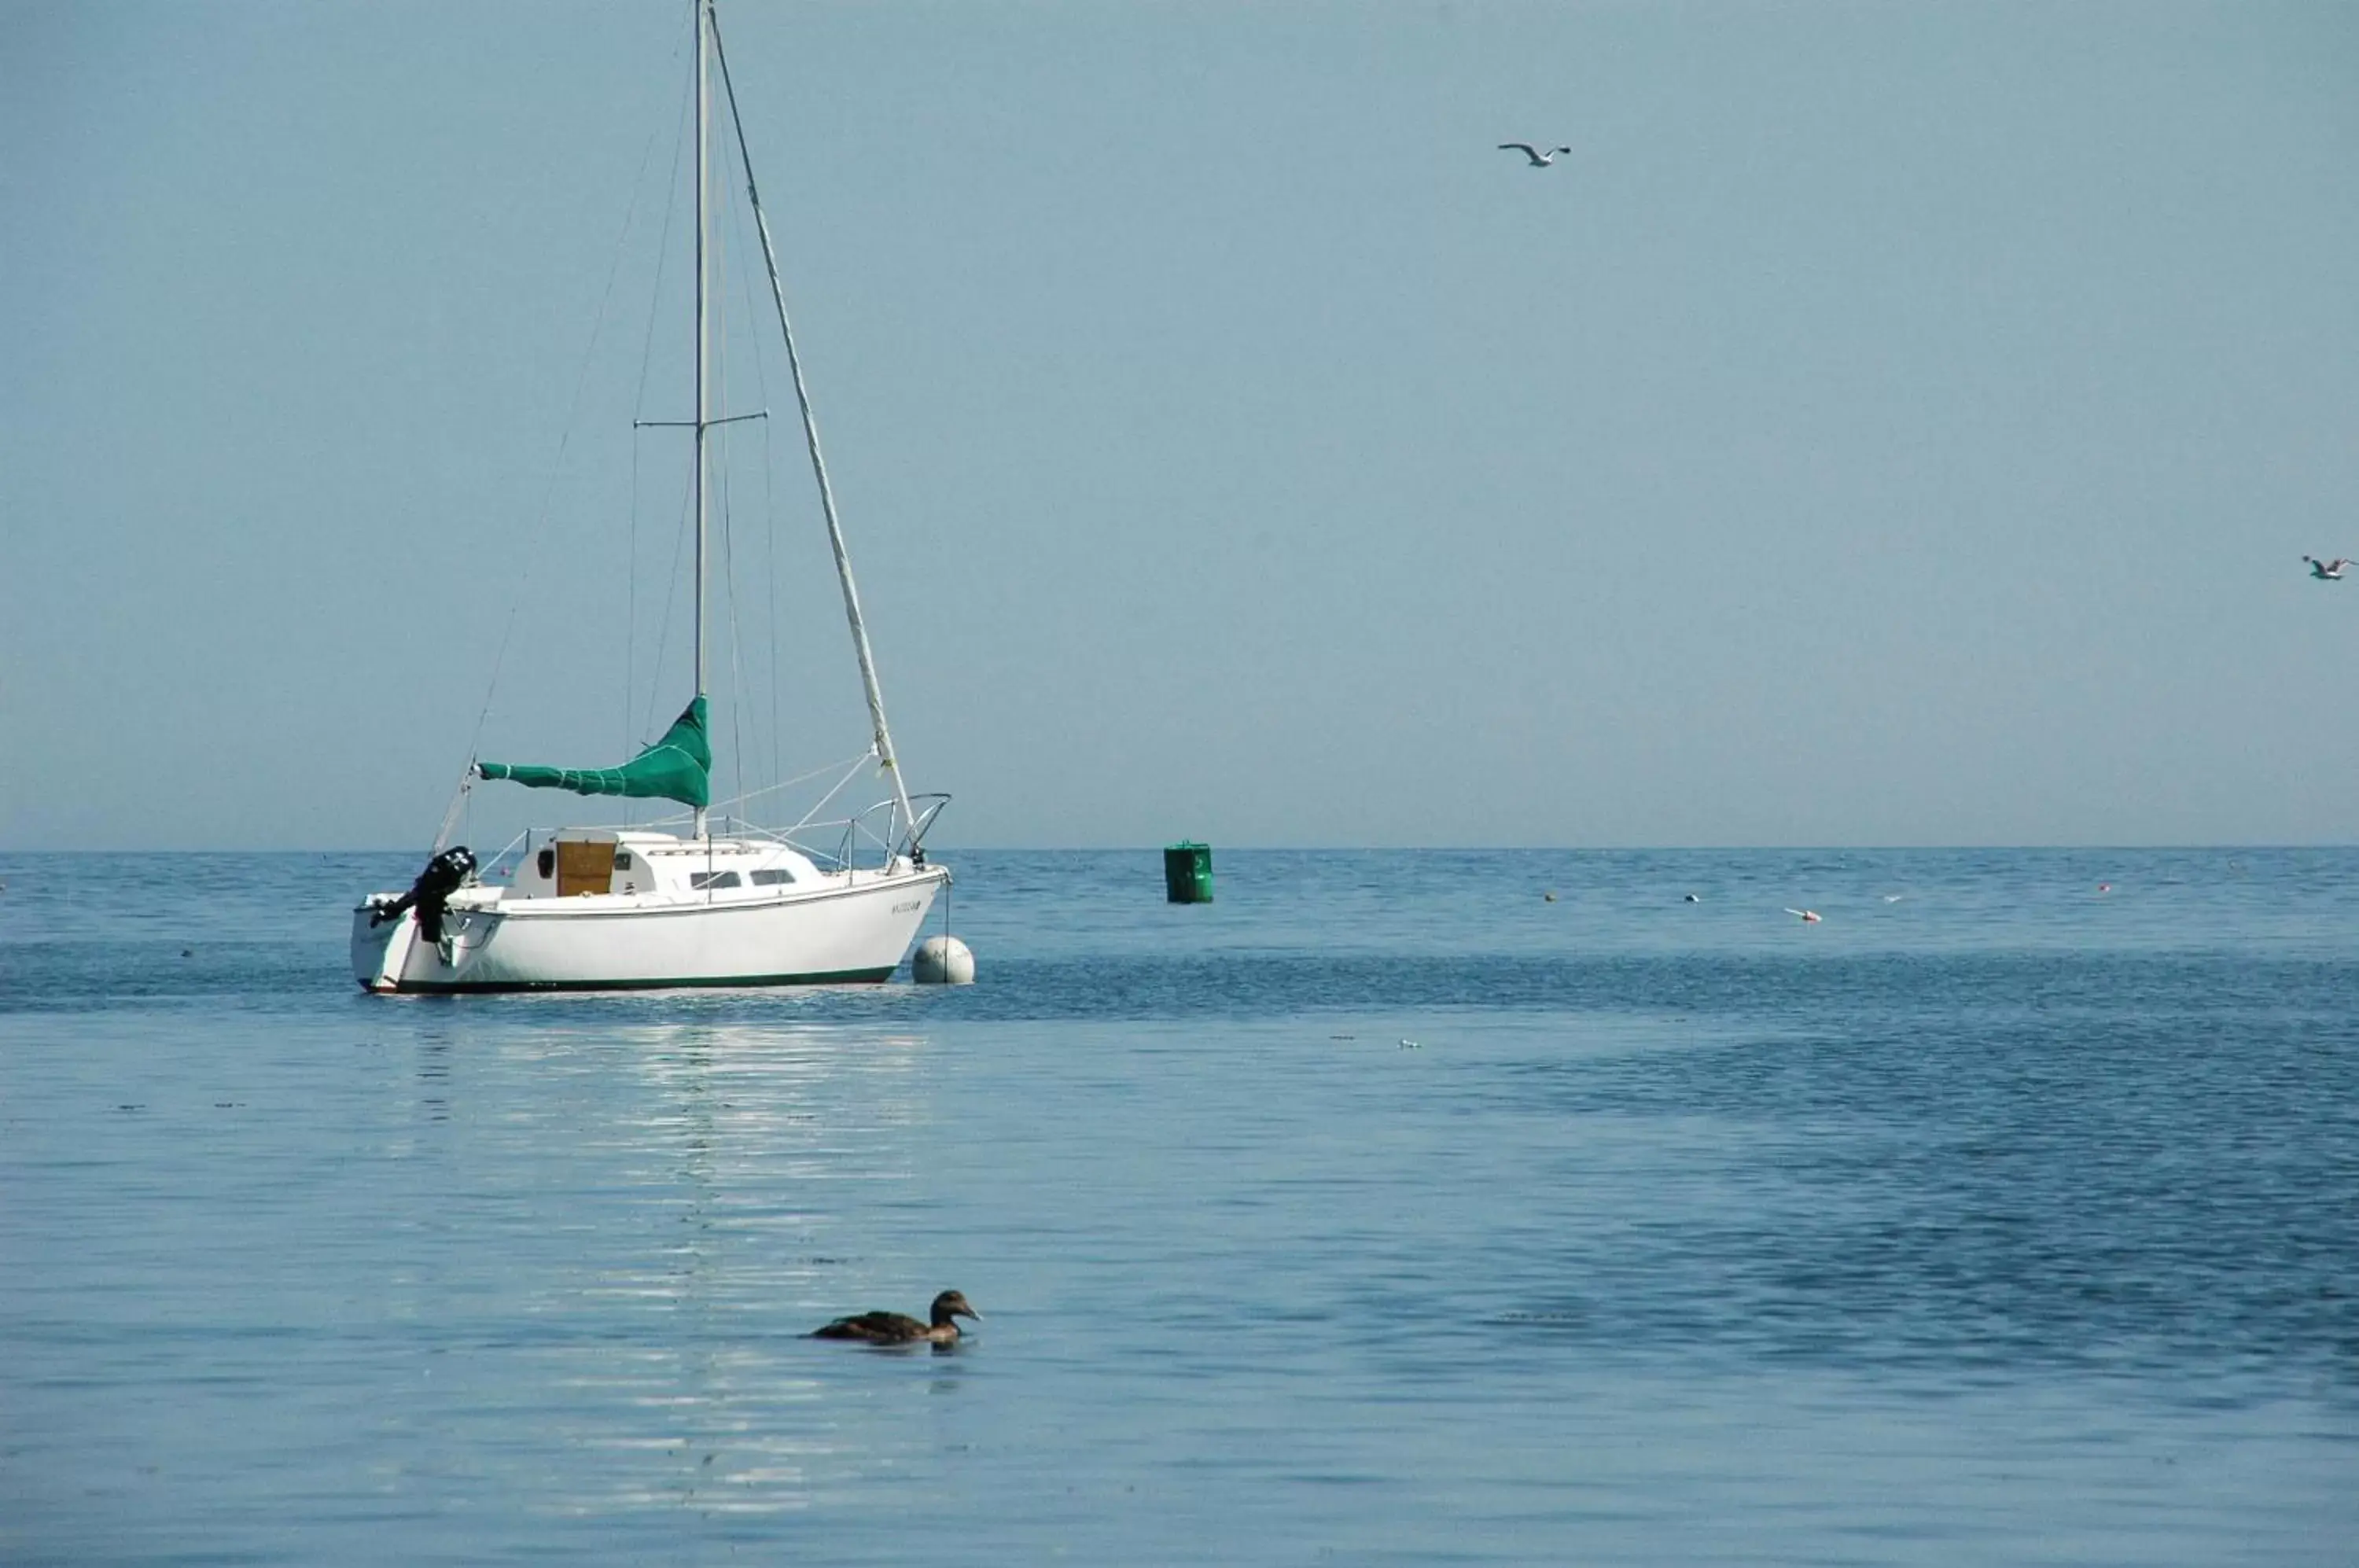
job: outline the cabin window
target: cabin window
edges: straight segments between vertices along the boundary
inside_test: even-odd
[[[751,875],[752,884],[757,887],[787,885],[794,882],[796,878],[792,870],[785,868],[755,870]]]
[[[707,872],[690,873],[690,886],[693,890],[718,890],[741,887],[741,878],[734,870],[714,873]]]
[[[537,865],[539,877],[543,879],[549,879],[554,876],[555,868],[555,853],[553,847],[544,846],[537,855]]]
[[[634,867],[629,852],[617,850],[614,856],[614,869],[627,871]]]

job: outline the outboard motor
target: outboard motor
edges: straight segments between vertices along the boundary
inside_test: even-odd
[[[440,943],[447,897],[473,877],[478,863],[468,847],[460,845],[442,851],[432,857],[415,880],[408,892],[372,911],[371,927],[397,919],[402,913],[415,906],[420,935],[429,943]]]

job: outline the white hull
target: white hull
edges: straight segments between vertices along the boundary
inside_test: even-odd
[[[949,873],[937,866],[908,867],[905,860],[894,871],[825,877],[821,886],[701,895],[674,893],[517,898],[491,888],[467,888],[451,898],[440,943],[424,941],[412,910],[373,927],[370,903],[353,912],[352,954],[355,977],[368,990],[425,993],[758,985],[883,980],[899,964]]]

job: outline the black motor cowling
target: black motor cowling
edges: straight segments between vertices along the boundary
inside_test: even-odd
[[[374,910],[371,920],[372,927],[396,919],[415,906],[420,933],[428,942],[440,942],[445,906],[449,895],[473,877],[478,862],[468,848],[461,844],[434,855],[404,896]]]

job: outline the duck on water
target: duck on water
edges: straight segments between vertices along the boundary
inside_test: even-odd
[[[948,1345],[956,1343],[962,1334],[955,1319],[962,1316],[980,1322],[983,1316],[972,1308],[960,1290],[943,1290],[931,1303],[929,1323],[897,1312],[873,1311],[835,1320],[814,1331],[810,1337],[860,1342],[882,1346],[928,1343]]]

